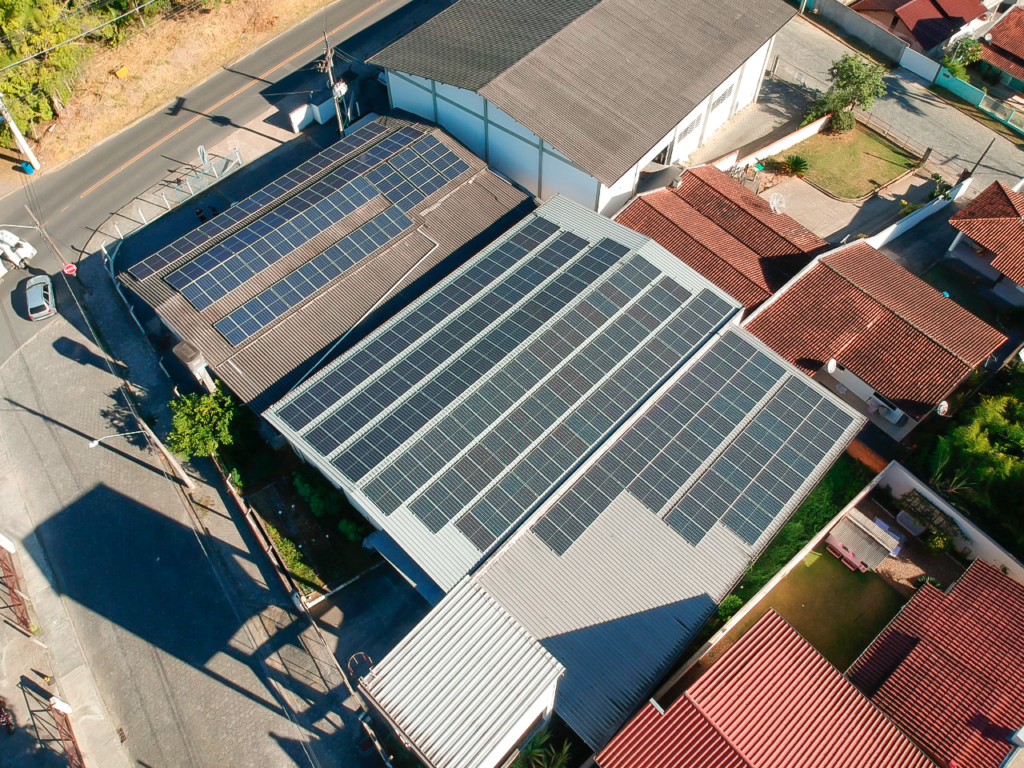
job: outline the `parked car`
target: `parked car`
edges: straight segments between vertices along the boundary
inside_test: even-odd
[[[30,244],[13,233],[7,230],[0,229],[0,254],[16,268],[26,268],[29,262],[37,253],[36,249]]]
[[[25,288],[29,319],[35,321],[46,319],[57,314],[56,301],[50,276],[40,275],[32,278],[27,282]]]

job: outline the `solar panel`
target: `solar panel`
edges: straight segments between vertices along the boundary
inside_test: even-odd
[[[385,245],[404,230],[412,226],[412,221],[395,208],[389,208],[360,227],[351,234],[268,288],[213,325],[233,347],[239,345],[325,286],[363,258]]]
[[[374,121],[349,134],[317,155],[226,211],[201,225],[191,232],[129,268],[129,273],[139,280],[144,280],[208,242],[227,229],[297,188],[304,181],[385,132],[388,128],[379,121]],[[395,144],[395,136],[401,134],[400,142],[404,139],[403,147],[421,133],[417,131],[410,132],[405,127],[380,143],[390,142],[396,152],[400,147]]]
[[[561,556],[624,490],[660,517],[668,509],[663,521],[695,547],[719,521],[751,546],[760,538],[853,422],[853,418],[817,391],[812,383],[797,379],[735,332],[721,338],[697,364],[674,384],[557,502],[531,529],[555,552]]]
[[[596,249],[540,289],[538,293],[504,320],[501,316],[582,251],[589,242],[569,232],[561,232],[486,298],[465,309],[391,371],[393,375],[372,383],[355,400],[343,406],[305,436],[308,441],[326,457],[372,419],[434,371],[445,367],[445,380],[433,380],[431,388],[419,390],[375,428],[373,441],[364,438],[357,448],[345,451],[332,462],[352,479],[361,478],[402,441],[418,429],[532,333],[559,307],[559,297],[578,290],[609,267],[615,257],[609,249]]]
[[[519,275],[516,265],[541,244],[559,230],[556,224],[536,215],[520,229],[488,254],[487,258],[478,261],[449,279],[441,289],[419,302],[326,372],[316,378],[295,398],[279,409],[279,415],[288,426],[297,431],[302,430],[358,387],[369,381],[379,371],[437,327],[451,320],[453,313],[471,305],[490,285],[506,296],[515,284],[508,281],[527,279],[532,273]]]

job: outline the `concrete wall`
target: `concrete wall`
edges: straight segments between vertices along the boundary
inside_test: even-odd
[[[737,166],[742,168],[755,163],[762,159],[775,155],[790,148],[825,129],[831,117],[828,115],[798,129],[792,133],[775,141],[770,144],[739,159],[737,150],[711,163],[721,170],[726,171]]]
[[[898,64],[923,78],[930,83],[934,83],[939,74],[941,68],[939,64],[933,60],[907,47],[904,51]]]
[[[972,86],[968,83],[952,76],[948,70],[940,67],[940,71],[935,81],[936,84],[950,91],[971,104],[976,106],[980,104],[985,95],[983,91]]]
[[[967,517],[900,464],[892,461],[887,468],[879,475],[878,485],[888,487],[896,498],[911,490],[916,490],[926,499],[952,518],[962,530],[966,537],[957,539],[955,544],[958,550],[969,550],[968,557],[973,560],[979,558],[1005,570],[1012,579],[1024,584],[1024,566],[972,522]]]
[[[925,219],[931,216],[963,195],[971,185],[973,179],[969,178],[954,187],[949,192],[948,199],[941,197],[931,201],[923,207],[906,216],[875,235],[866,239],[867,243],[877,249],[916,226]]]
[[[819,15],[838,25],[847,32],[863,41],[895,63],[899,63],[904,50],[909,46],[901,40],[836,0],[813,0],[813,10]]]

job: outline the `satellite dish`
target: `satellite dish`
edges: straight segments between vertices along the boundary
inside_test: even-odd
[[[946,416],[949,410],[949,406],[948,402],[944,400],[939,403],[937,407],[937,411],[938,415],[942,416]]]
[[[781,193],[775,192],[769,198],[770,207],[773,213],[780,214],[784,213],[786,206],[786,202],[785,198]]]
[[[830,374],[834,374],[837,369],[837,360],[833,358],[828,360],[826,367],[827,372]]]

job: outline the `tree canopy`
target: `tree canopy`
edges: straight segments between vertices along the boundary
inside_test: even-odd
[[[853,128],[855,122],[851,115],[846,117],[846,110],[852,105],[867,110],[873,106],[875,100],[884,96],[888,90],[884,78],[886,71],[885,66],[871,63],[860,57],[853,54],[845,54],[839,59],[834,61],[829,70],[829,88],[812,105],[805,119],[805,124],[828,114],[833,114],[832,131],[845,132]]]
[[[185,395],[169,402],[172,412],[172,428],[167,441],[169,448],[175,453],[187,458],[212,454],[216,454],[221,446],[231,444],[233,439],[230,429],[231,422],[239,408],[233,397],[219,384],[217,390],[211,393]]]

